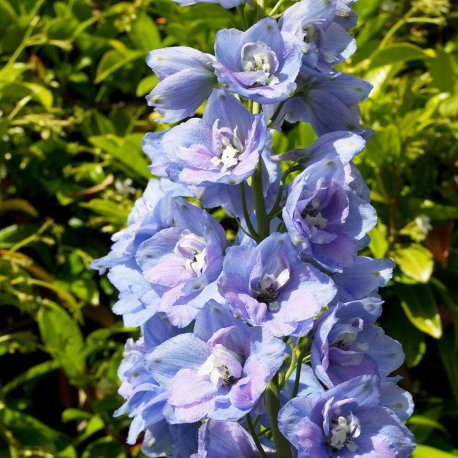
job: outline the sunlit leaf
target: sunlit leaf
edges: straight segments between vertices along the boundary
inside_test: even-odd
[[[59,367],[59,363],[56,361],[47,361],[37,365],[27,370],[14,379],[3,387],[3,392],[6,393],[29,381],[55,370]]]
[[[408,43],[398,43],[387,46],[376,52],[372,57],[369,68],[372,69],[379,67],[416,60],[422,60],[434,57],[434,53],[431,49],[427,52],[419,47]]]
[[[397,283],[396,290],[404,310],[410,321],[420,330],[439,340],[442,335],[442,329],[440,315],[439,315],[435,298],[429,285],[409,285]]]
[[[0,212],[14,211],[18,211],[23,212],[35,217],[38,217],[39,215],[36,209],[31,203],[24,199],[8,199],[0,202]]]
[[[413,279],[422,283],[427,283],[433,271],[434,261],[432,253],[422,245],[413,243],[408,245],[395,245],[393,254],[394,259],[404,273]]]
[[[141,97],[147,94],[152,91],[157,84],[158,80],[157,76],[154,74],[146,77],[140,81],[137,87],[136,93],[137,97]]]
[[[153,20],[147,14],[140,14],[136,20],[133,23],[128,34],[133,45],[138,49],[142,49],[148,52],[148,51],[162,47],[161,46],[161,38],[157,27]]]
[[[111,50],[106,52],[101,59],[96,72],[95,84],[99,84],[101,82],[111,74],[115,71],[126,65],[128,63],[141,57],[145,55],[143,51],[125,49],[123,50]]]
[[[452,458],[456,457],[456,455],[425,445],[419,444],[414,452],[412,453],[411,458]]]

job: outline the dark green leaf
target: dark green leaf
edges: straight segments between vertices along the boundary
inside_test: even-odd
[[[85,369],[85,358],[83,353],[84,343],[82,335],[78,325],[63,308],[47,300],[46,305],[41,308],[38,315],[38,322],[41,335],[47,349],[54,359],[58,362],[69,377],[76,382],[84,375]]]

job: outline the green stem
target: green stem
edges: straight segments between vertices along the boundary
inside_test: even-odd
[[[292,458],[291,448],[288,440],[282,434],[278,426],[278,414],[281,407],[279,395],[278,372],[269,383],[266,390],[266,399],[267,403],[266,408],[269,418],[271,427],[271,431],[273,436],[277,451],[278,458]]]
[[[263,458],[268,458],[266,453],[260,443],[253,424],[249,412],[246,416],[247,421],[251,435],[253,439],[258,450]]]
[[[251,223],[247,207],[246,199],[245,186],[245,182],[242,182],[240,185],[242,206],[244,218],[251,237],[256,240],[260,238],[258,234]]]
[[[277,11],[280,7],[286,0],[279,0],[272,10],[270,11],[269,16],[273,16]]]
[[[268,120],[267,127],[270,127],[274,122],[277,118],[281,111],[285,103],[288,99],[286,99],[280,103],[269,121]]]
[[[405,15],[402,19],[395,24],[391,28],[386,34],[382,41],[381,42],[378,48],[379,50],[384,48],[388,42],[397,30],[404,25],[411,16],[416,12],[417,8],[416,6],[413,6]]]
[[[310,348],[310,344],[307,344],[301,351],[301,352],[299,356],[297,365],[296,370],[296,375],[292,396],[294,399],[297,395],[299,387],[300,378],[302,363],[306,353],[307,353]]]
[[[284,387],[295,368],[296,362],[296,349],[292,343],[291,342],[290,347],[292,351],[291,359],[291,363],[289,368],[285,375],[282,385],[280,388],[281,389]],[[299,345],[299,341],[298,344],[296,345]]]
[[[283,192],[285,181],[289,174],[293,173],[301,168],[298,164],[294,164],[288,168],[283,174],[281,178],[281,181],[278,193],[277,194],[276,199],[273,206],[271,211],[269,212],[268,217],[269,219],[273,219],[276,215],[279,207],[280,205],[281,199]]]
[[[44,2],[44,0],[38,0],[35,4],[29,16],[30,19],[29,26],[22,40],[21,44],[17,47],[15,51],[11,56],[7,63],[0,72],[0,79],[4,78],[3,77],[18,58],[22,52],[29,44],[29,39],[31,35],[39,20],[39,17],[36,15]]]
[[[256,213],[257,229],[257,233],[259,236],[259,241],[261,241],[268,237],[270,233],[270,223],[268,218],[266,209],[265,205],[265,201],[263,192],[262,173],[262,159],[260,156],[258,164],[254,173],[252,177],[252,187],[254,203]]]
[[[245,11],[245,2],[237,7],[238,12],[239,11],[241,18],[242,24],[244,31],[248,29],[248,24]]]

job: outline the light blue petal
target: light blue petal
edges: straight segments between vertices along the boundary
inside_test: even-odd
[[[203,308],[197,318],[194,327],[194,335],[203,341],[207,342],[212,337],[214,333],[221,329],[233,326],[239,326],[239,321],[233,315],[231,311],[227,308],[213,300],[211,300]]]
[[[175,375],[181,368],[196,367],[200,367],[206,360],[208,356],[206,343],[196,337],[192,334],[181,334],[165,342],[161,345],[148,353],[145,358],[145,365],[155,379],[162,385],[167,388]]]
[[[160,81],[177,73],[192,68],[201,70],[203,69],[212,72],[211,62],[214,60],[213,56],[209,55],[190,47],[177,46],[149,51],[146,61],[148,65],[156,74]]]

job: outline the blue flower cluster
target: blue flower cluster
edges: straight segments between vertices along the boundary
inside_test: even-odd
[[[143,146],[152,163],[149,170],[160,179],[152,179],[130,214],[127,228],[116,234],[110,254],[92,263],[94,269],[109,270],[109,278],[120,293],[113,312],[123,316],[126,327],[140,327],[142,338],[126,342],[126,356],[119,369],[120,393],[126,401],[115,415],[128,414],[132,419],[128,440],[133,445],[144,432],[142,451],[149,457],[198,458],[278,457],[287,458],[408,457],[415,447],[414,438],[403,423],[413,411],[412,397],[397,385],[399,378],[389,376],[404,362],[402,347],[375,324],[383,309],[377,290],[390,280],[393,261],[357,256],[369,242],[368,233],[378,220],[366,186],[352,159],[363,150],[372,132],[361,128],[358,104],[370,94],[370,84],[333,68],[356,51],[355,40],[347,31],[357,23],[350,0],[303,0],[284,11],[278,21],[266,16],[244,31],[233,29],[217,32],[214,56],[189,48],[175,47],[150,51],[147,62],[160,81],[146,99],[168,124],[191,118],[171,128],[146,134]],[[299,121],[310,123],[319,138],[309,147],[275,155],[272,140],[273,132]],[[230,242],[222,225],[209,212],[222,208],[240,230]],[[241,5],[241,0],[220,0],[225,9]],[[205,100],[203,116],[192,117]],[[194,4],[196,0],[181,0],[180,4]]]

